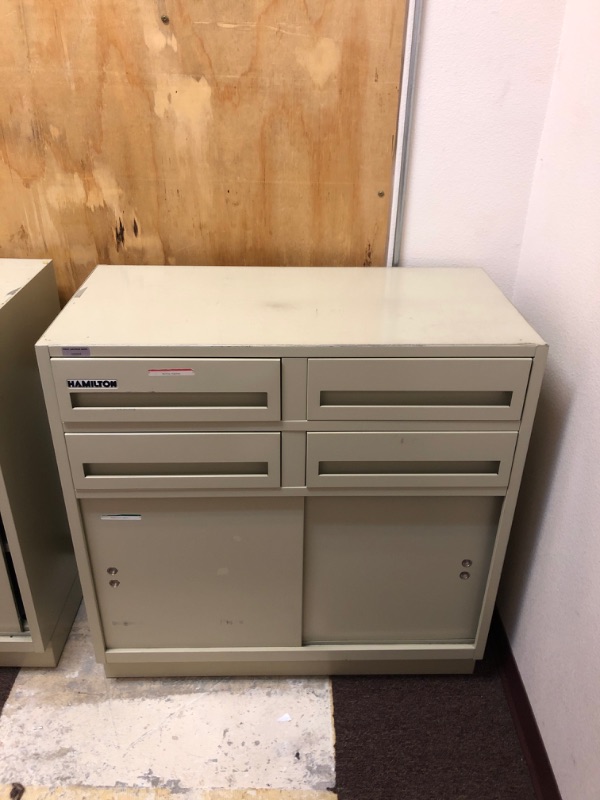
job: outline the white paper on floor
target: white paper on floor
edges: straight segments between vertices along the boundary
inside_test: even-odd
[[[107,679],[94,657],[84,613],[77,620],[58,668],[21,670],[0,717],[0,783],[46,786],[81,785],[99,787],[163,787],[177,793],[201,796],[200,790],[211,788],[268,788],[322,790],[335,785],[333,714],[330,681],[322,678],[285,678]]]

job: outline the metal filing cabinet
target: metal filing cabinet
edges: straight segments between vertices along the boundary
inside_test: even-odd
[[[50,261],[0,259],[0,666],[53,666],[57,663],[81,599],[81,594],[35,357],[35,342],[59,311],[58,299],[52,266]]]
[[[38,343],[38,359],[97,657],[109,676],[446,672],[469,672],[483,654],[544,368],[547,346],[480,269],[250,268],[99,266]]]

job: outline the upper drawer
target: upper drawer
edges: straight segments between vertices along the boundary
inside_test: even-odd
[[[62,419],[67,422],[119,421],[123,422],[280,420],[280,359],[68,359],[56,358],[51,361]]]
[[[465,359],[416,358],[412,359],[308,359],[308,419],[326,420],[518,420],[521,414],[531,366],[531,359]]]

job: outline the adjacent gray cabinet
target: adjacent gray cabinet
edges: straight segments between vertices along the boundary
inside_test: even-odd
[[[547,346],[480,269],[308,269],[99,266],[38,343],[38,360],[97,657],[110,676],[415,672],[469,672],[483,655],[544,368]]]
[[[81,598],[81,593],[35,357],[35,342],[59,311],[58,299],[52,266],[49,261],[0,259],[0,666],[54,666],[58,661]]]

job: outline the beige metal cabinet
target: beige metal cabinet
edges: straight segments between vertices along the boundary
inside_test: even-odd
[[[38,342],[38,360],[96,652],[108,675],[309,674],[377,672],[469,672],[483,654],[546,359],[546,345],[480,269],[311,269],[307,268],[99,267]]]
[[[4,260],[0,261],[0,666],[55,666],[59,658],[81,599],[81,593],[35,358],[35,342],[59,311],[57,292],[51,262],[39,260]]]

